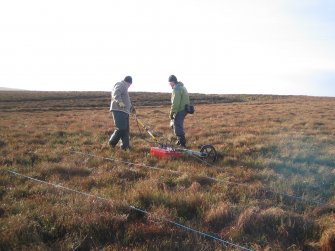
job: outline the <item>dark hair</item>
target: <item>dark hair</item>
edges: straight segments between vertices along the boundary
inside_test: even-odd
[[[124,79],[124,81],[128,82],[128,83],[132,84],[132,77],[130,76],[126,76]]]
[[[168,80],[170,82],[172,82],[177,83],[177,79],[176,76],[172,75],[171,75]]]

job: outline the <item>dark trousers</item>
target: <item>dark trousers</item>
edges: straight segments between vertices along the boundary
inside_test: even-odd
[[[122,143],[121,148],[124,149],[128,149],[129,147],[129,114],[119,111],[112,111],[112,114],[114,122],[116,128],[111,136],[109,140],[109,144],[113,147],[115,147],[121,138]]]
[[[185,111],[182,111],[177,113],[174,119],[174,132],[177,137],[178,142],[177,143],[177,144],[185,147],[186,145],[186,141],[184,129],[184,120],[187,114]]]

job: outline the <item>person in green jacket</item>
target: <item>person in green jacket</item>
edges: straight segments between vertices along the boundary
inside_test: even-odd
[[[174,132],[177,138],[177,140],[176,144],[182,146],[182,147],[186,147],[186,141],[184,129],[184,120],[187,114],[185,110],[185,106],[190,104],[189,94],[188,94],[187,90],[183,84],[182,82],[178,82],[176,76],[172,75],[171,75],[168,80],[172,89],[171,102],[171,108],[170,113],[171,125],[173,125]]]

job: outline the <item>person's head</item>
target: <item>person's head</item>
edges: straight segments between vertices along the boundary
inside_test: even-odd
[[[177,83],[177,79],[175,75],[170,75],[168,80],[169,82],[171,87],[174,88],[174,87]]]
[[[130,76],[126,76],[124,79],[124,81],[128,83],[128,84],[132,84],[132,77]]]

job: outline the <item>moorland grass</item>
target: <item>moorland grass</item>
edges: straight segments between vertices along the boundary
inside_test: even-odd
[[[1,101],[7,112],[0,113],[0,151],[1,155],[0,198],[0,249],[65,249],[200,250],[222,250],[222,246],[216,242],[184,231],[157,219],[161,216],[254,249],[334,250],[335,158],[335,100],[331,98],[301,97],[287,96],[283,97],[243,96],[235,102],[216,104],[196,104],[196,114],[186,118],[185,125],[189,147],[196,150],[200,145],[212,143],[221,155],[213,167],[205,165],[196,159],[185,157],[178,159],[159,159],[149,154],[151,140],[131,119],[131,152],[109,148],[107,140],[114,129],[105,96],[91,95],[85,107],[85,94],[76,99],[69,94],[68,98],[62,98],[62,94],[51,94],[57,97],[50,100],[46,94],[43,101],[34,96],[29,99],[24,94],[21,102],[9,97]],[[168,106],[137,106],[138,115],[162,141],[168,141],[174,136],[169,128]],[[110,199],[109,203],[71,193],[11,175],[3,170],[15,170],[22,174]],[[128,162],[124,163],[91,156],[75,154],[73,150]],[[148,211],[151,215],[144,215],[129,209],[130,204]],[[177,172],[155,170],[130,163],[139,163]],[[303,199],[286,198],[285,194],[296,196]],[[43,102],[43,109],[39,108],[38,102]],[[104,111],[102,104],[107,107]]]

